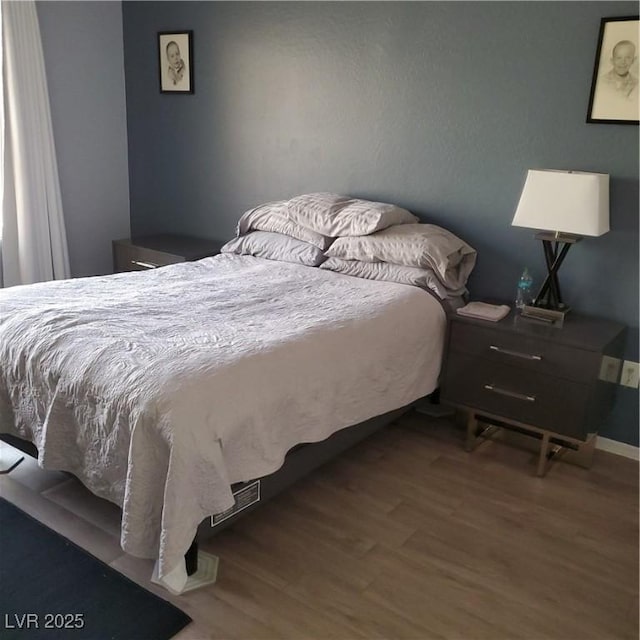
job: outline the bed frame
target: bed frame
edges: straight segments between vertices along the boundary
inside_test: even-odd
[[[186,570],[189,576],[194,575],[198,568],[198,541],[210,538],[226,528],[290,486],[298,480],[372,434],[390,424],[425,399],[421,399],[403,407],[340,430],[321,442],[296,445],[289,451],[282,466],[272,474],[243,483],[232,485],[236,505],[224,513],[209,516],[200,523],[195,539],[185,555]],[[0,433],[0,439],[34,458],[38,457],[37,448],[30,442],[9,434]],[[429,397],[433,401],[437,396],[437,391]]]

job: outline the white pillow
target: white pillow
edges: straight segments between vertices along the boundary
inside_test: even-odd
[[[331,237],[346,236],[358,236],[370,234],[393,225],[413,223],[418,221],[417,217],[396,205],[351,198],[330,193],[312,193],[298,196],[289,200],[287,206],[289,219],[322,235]]]
[[[325,258],[323,252],[316,246],[288,236],[276,233],[260,231],[252,231],[243,236],[237,237],[228,242],[221,248],[221,252],[243,255],[251,255],[272,260],[295,263],[310,266],[318,266]]]
[[[312,244],[323,250],[329,247],[334,238],[325,236],[303,226],[287,217],[287,201],[276,201],[258,206],[244,213],[238,222],[236,233],[238,237],[254,230],[258,230],[283,234]]]
[[[342,260],[338,258],[329,258],[321,264],[320,268],[351,276],[368,279],[385,281],[416,286],[425,289],[431,290],[441,299],[455,298],[466,294],[467,290],[463,287],[457,290],[449,290],[438,279],[432,269],[406,266],[380,262],[364,262],[353,260]]]
[[[466,243],[448,230],[432,224],[405,224],[390,227],[374,234],[358,237],[344,237],[336,239],[325,252],[327,256],[348,260],[355,260],[373,263],[384,262],[407,266],[433,269],[445,286],[450,289],[458,289],[465,286],[469,275],[476,264],[476,251]]]

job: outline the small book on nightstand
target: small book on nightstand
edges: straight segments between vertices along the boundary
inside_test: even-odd
[[[462,307],[457,309],[457,313],[460,315],[489,321],[496,322],[505,317],[511,310],[508,305],[498,305],[481,302],[471,302]]]

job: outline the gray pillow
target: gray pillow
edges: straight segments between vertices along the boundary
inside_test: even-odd
[[[428,268],[433,270],[444,285],[449,289],[458,289],[465,286],[469,275],[476,264],[476,251],[450,231],[432,224],[404,224],[390,227],[370,235],[358,237],[339,237],[325,252],[327,256],[348,260],[355,260],[372,263],[385,262],[412,267]]]
[[[238,236],[243,235],[253,230],[258,230],[279,233],[310,243],[323,250],[329,247],[334,238],[325,236],[303,226],[287,217],[288,210],[287,200],[263,204],[250,210],[243,214],[238,223],[236,232]]]
[[[346,260],[330,257],[320,265],[320,268],[351,276],[368,279],[385,281],[416,286],[425,289],[432,290],[440,299],[455,298],[468,293],[465,287],[454,290],[444,286],[436,276],[432,269],[406,266],[380,262],[363,262],[355,260]]]
[[[310,266],[318,266],[325,258],[323,252],[316,246],[282,234],[262,231],[253,231],[242,236],[234,238],[221,248],[221,252],[243,255],[251,255],[272,260],[295,263]]]
[[[396,205],[351,198],[330,193],[312,193],[298,196],[289,200],[287,206],[289,219],[322,235],[331,237],[346,236],[359,236],[369,234],[393,225],[413,223],[418,221],[417,217]]]

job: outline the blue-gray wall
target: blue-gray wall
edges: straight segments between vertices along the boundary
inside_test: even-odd
[[[611,232],[600,238],[586,240],[572,248],[560,274],[565,298],[576,310],[620,320],[631,327],[625,357],[638,360],[638,127],[585,123],[600,17],[637,14],[634,2],[329,2],[127,2],[123,4],[132,232],[179,231],[221,238],[231,237],[239,214],[258,203],[321,189],[398,203],[431,222],[450,228],[478,249],[479,261],[469,284],[473,297],[512,298],[521,268],[529,265],[539,282],[545,272],[541,247],[529,230],[510,227],[527,168],[590,170],[611,174]],[[194,29],[195,95],[167,95],[158,93],[156,31]],[[621,388],[615,409],[601,435],[638,445],[638,391]]]
[[[130,228],[123,41],[122,5],[118,2],[69,2],[48,1],[37,3],[37,11],[42,39],[59,173],[72,277],[112,273],[112,239],[128,237]]]

